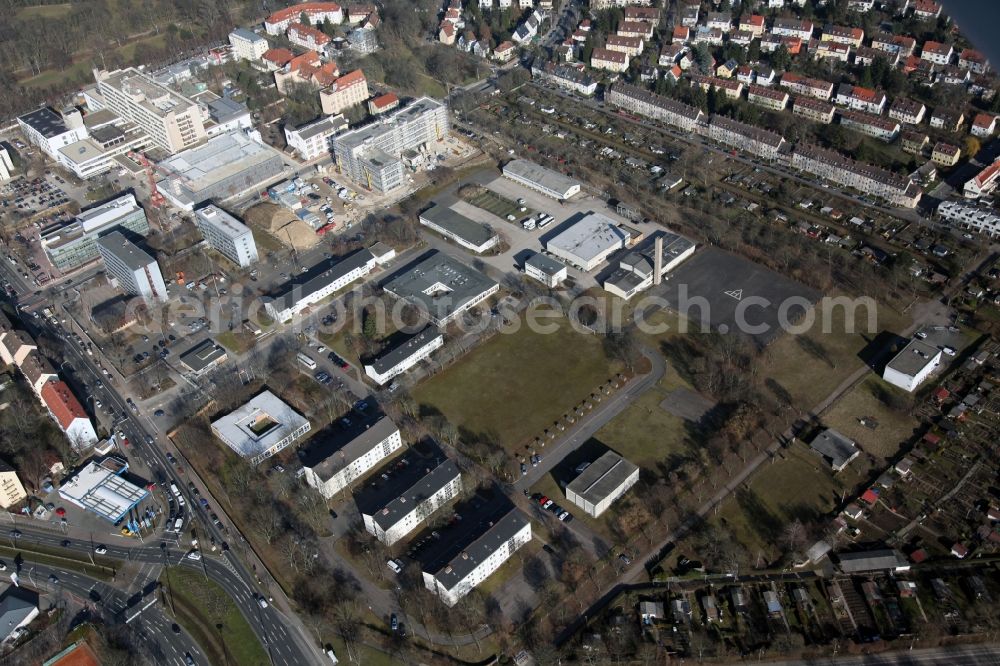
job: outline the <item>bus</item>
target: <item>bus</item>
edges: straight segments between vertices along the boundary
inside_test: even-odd
[[[309,356],[301,352],[297,354],[297,359],[299,363],[311,370],[316,368],[317,366],[316,362]]]
[[[538,228],[543,228],[549,224],[554,221],[554,216],[546,214],[547,215],[542,216],[537,224]]]

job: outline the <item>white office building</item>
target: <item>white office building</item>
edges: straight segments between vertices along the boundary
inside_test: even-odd
[[[449,560],[434,563],[422,572],[425,587],[441,599],[449,607],[453,606],[492,574],[520,548],[529,542],[532,537],[530,520],[519,510],[514,508],[497,520],[489,522],[486,530],[477,539],[466,545]]]
[[[432,460],[410,461],[406,469],[396,472],[388,479],[381,482],[369,492],[362,492],[357,499],[366,530],[387,546],[391,546],[410,533],[441,507],[459,495],[462,489],[461,474],[456,464],[449,459],[439,463]]]
[[[245,28],[237,28],[229,34],[229,42],[233,48],[232,52],[233,56],[236,60],[243,60],[256,61],[260,59],[266,51],[270,48],[266,38],[252,31]]]
[[[195,223],[208,244],[241,268],[247,267],[257,262],[258,254],[251,230],[247,226],[225,211],[214,205],[210,205],[195,212]]]
[[[588,272],[593,270],[609,258],[611,254],[625,247],[631,235],[614,220],[600,213],[590,213],[546,242],[546,250],[559,258]]]
[[[359,479],[380,462],[403,446],[400,431],[389,417],[383,417],[373,424],[346,431],[335,425],[315,436],[307,449],[299,453],[304,469],[304,478],[309,485],[318,490],[323,497],[330,499]]]
[[[611,451],[607,451],[599,458],[586,467],[575,479],[566,486],[566,498],[594,518],[598,517],[639,480],[639,467]]]
[[[286,284],[284,293],[264,305],[269,316],[278,321],[286,322],[301,311],[331,295],[371,272],[378,263],[369,249],[362,249],[340,260],[329,269],[302,284],[291,282]]]
[[[46,106],[37,110],[19,117],[17,123],[26,139],[55,161],[59,161],[59,149],[85,139],[89,136],[88,130],[84,124],[79,110],[72,108],[64,111],[62,116]]]
[[[550,288],[555,288],[568,277],[568,267],[565,265],[541,253],[536,253],[526,260],[524,266],[525,275],[534,279],[544,284]]]
[[[887,365],[883,374],[885,381],[908,392],[913,392],[941,363],[942,351],[917,339],[912,339]]]
[[[402,343],[365,366],[365,373],[380,386],[385,385],[395,377],[405,372],[430,356],[432,352],[443,346],[444,338],[440,330],[434,326],[429,326],[422,331],[409,338]]]
[[[215,421],[211,425],[212,433],[239,455],[255,465],[282,450],[309,432],[311,428],[310,422],[286,403],[269,391],[263,391],[242,406]]]
[[[5,147],[0,146],[0,183],[11,179],[13,170],[14,169],[12,160],[8,151]]]
[[[307,161],[333,154],[333,137],[347,129],[349,123],[343,115],[336,115],[323,118],[297,128],[285,127],[284,132],[287,145],[297,152],[300,159]]]
[[[130,241],[119,231],[114,231],[97,239],[97,248],[105,264],[109,277],[114,279],[122,291],[139,296],[148,302],[167,300],[167,291],[157,262],[144,251]]]

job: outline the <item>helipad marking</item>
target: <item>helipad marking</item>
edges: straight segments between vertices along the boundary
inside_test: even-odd
[[[724,293],[738,301],[742,300],[743,290],[741,289],[737,289],[735,290],[725,291]]]

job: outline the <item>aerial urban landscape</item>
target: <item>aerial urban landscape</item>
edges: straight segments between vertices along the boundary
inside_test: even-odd
[[[1000,81],[992,68],[1000,3],[956,0],[383,0],[370,4],[277,0],[0,0],[0,506],[0,666],[427,664],[982,664],[1000,664],[1000,364]]]

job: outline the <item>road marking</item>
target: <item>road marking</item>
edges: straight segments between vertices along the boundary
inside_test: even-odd
[[[733,298],[738,301],[741,301],[743,296],[743,289],[737,289],[735,290],[725,291],[724,294]]]

